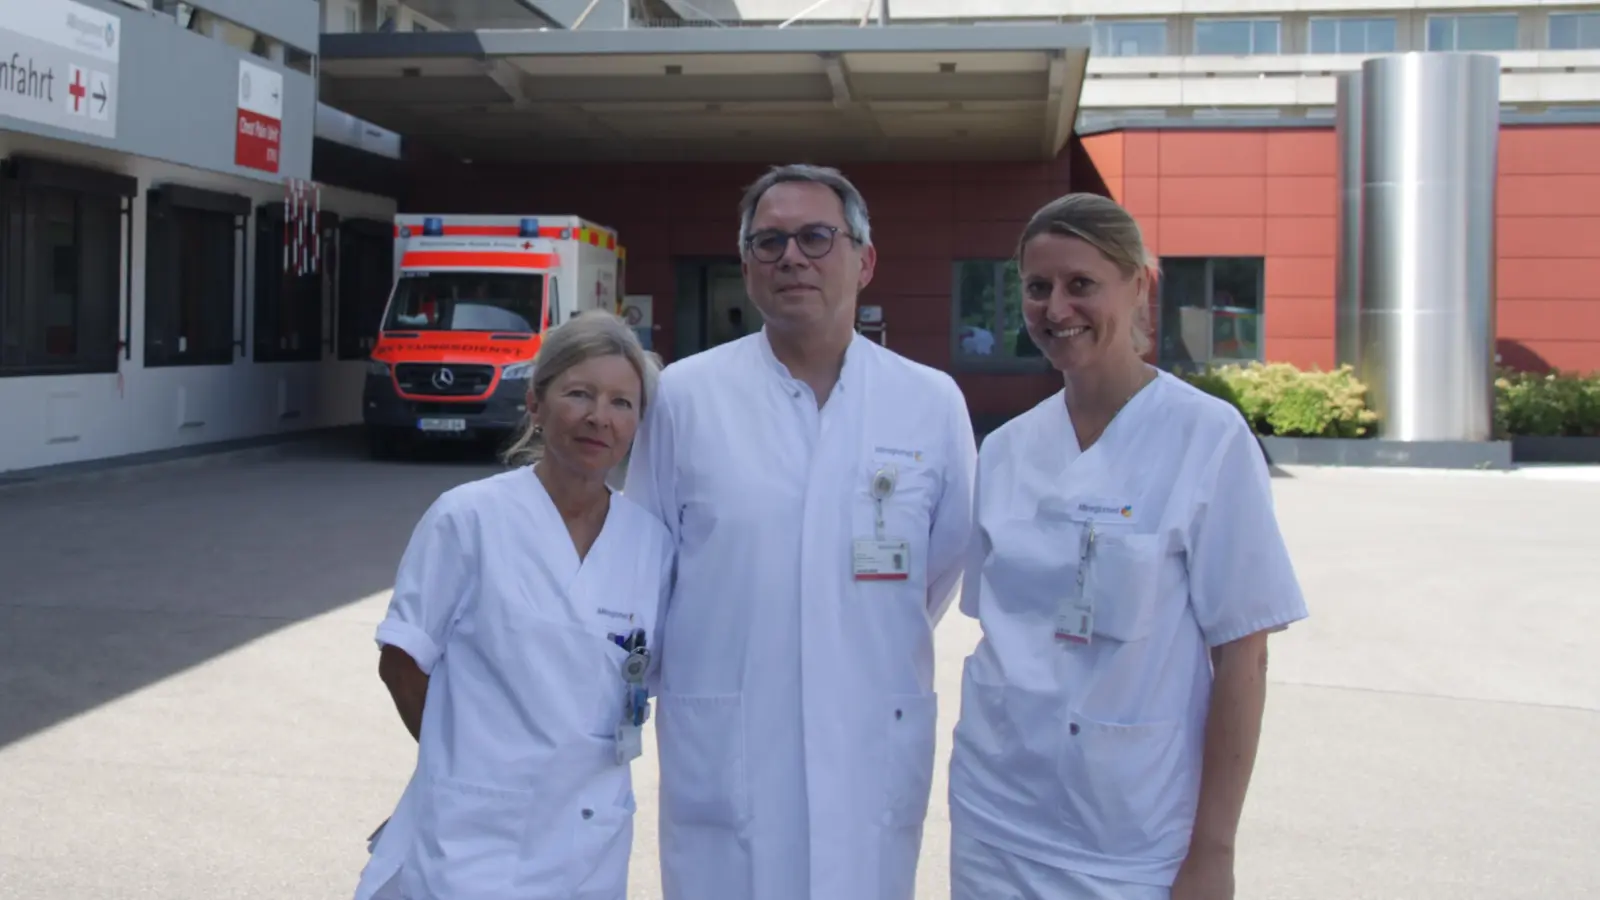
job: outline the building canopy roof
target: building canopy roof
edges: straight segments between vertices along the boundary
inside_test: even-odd
[[[805,157],[835,161],[1053,160],[1071,136],[1092,35],[1081,25],[942,26],[735,28],[650,28],[580,31],[528,29],[457,32],[324,35],[320,79],[323,102],[443,151],[476,161],[759,161]]]

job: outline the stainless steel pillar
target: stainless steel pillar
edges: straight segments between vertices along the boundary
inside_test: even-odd
[[[1404,441],[1489,439],[1492,425],[1492,371],[1495,330],[1495,188],[1499,126],[1499,59],[1485,54],[1428,52],[1376,57],[1363,63],[1361,81],[1361,295],[1359,371],[1370,389],[1369,400],[1380,417],[1378,437]]]
[[[1363,187],[1361,160],[1362,152],[1361,109],[1361,72],[1340,73],[1336,78],[1336,140],[1338,156],[1338,194],[1339,198],[1335,316],[1335,360],[1337,365],[1348,364],[1359,370],[1361,206]]]

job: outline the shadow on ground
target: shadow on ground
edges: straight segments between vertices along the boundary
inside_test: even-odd
[[[462,446],[424,452],[411,460],[375,463],[346,435],[281,446],[264,453],[231,454],[0,488],[0,709],[0,748],[299,621],[325,613],[390,588],[395,568],[417,518],[442,490],[497,470],[491,448]]]

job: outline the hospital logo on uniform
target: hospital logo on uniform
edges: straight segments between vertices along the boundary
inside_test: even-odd
[[[875,453],[893,457],[905,458],[913,461],[920,462],[924,456],[921,450],[909,450],[897,448],[879,446],[874,448]]]
[[[1100,516],[1115,516],[1130,520],[1133,516],[1133,507],[1129,505],[1105,505],[1081,501],[1078,505],[1078,511],[1082,514]]]
[[[636,617],[633,613],[627,613],[611,610],[600,606],[596,611],[601,615],[622,620],[632,623]]]

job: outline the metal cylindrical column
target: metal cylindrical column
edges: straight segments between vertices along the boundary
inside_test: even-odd
[[[1427,52],[1369,58],[1362,66],[1360,323],[1359,370],[1370,390],[1369,401],[1380,417],[1378,436],[1395,440],[1486,440],[1491,436],[1495,287],[1495,189],[1499,124],[1500,60],[1490,54]]]
[[[1339,198],[1335,316],[1335,360],[1337,365],[1348,364],[1359,370],[1361,203],[1363,188],[1361,161],[1362,151],[1361,134],[1361,72],[1340,73],[1336,78],[1336,140],[1338,156],[1338,194]]]

